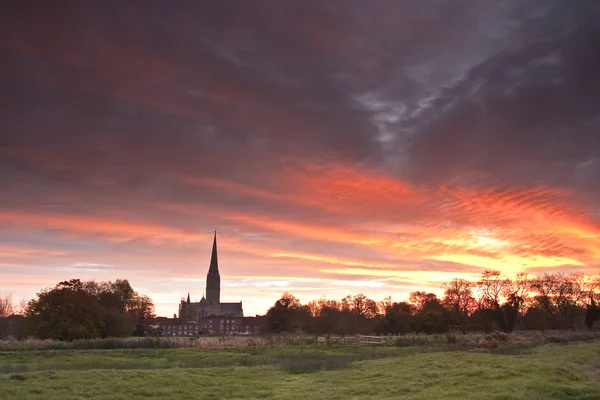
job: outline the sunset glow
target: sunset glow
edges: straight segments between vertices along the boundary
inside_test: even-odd
[[[106,280],[128,279],[136,290],[153,298],[158,315],[172,316],[188,291],[196,301],[203,295],[214,229],[218,234],[222,301],[243,301],[246,315],[262,314],[287,290],[305,302],[324,296],[335,299],[361,292],[379,301],[388,295],[403,301],[413,289],[440,292],[443,283],[454,278],[476,279],[489,268],[510,274],[582,271],[591,275],[600,274],[600,149],[598,108],[600,79],[590,73],[599,63],[571,49],[577,38],[564,32],[541,51],[531,32],[548,35],[551,29],[544,19],[512,23],[510,11],[478,9],[478,20],[465,17],[461,27],[441,16],[428,22],[426,35],[415,25],[401,22],[372,24],[367,15],[423,15],[416,5],[368,6],[368,14],[351,6],[341,10],[298,9],[294,21],[281,22],[275,7],[242,5],[244,13],[232,13],[217,2],[208,7],[193,5],[192,10],[150,11],[147,20],[132,19],[131,4],[119,8],[117,23],[94,6],[80,4],[64,15],[56,8],[33,14],[16,3],[0,17],[0,56],[5,67],[0,78],[0,293],[28,299],[41,289],[71,278]],[[544,51],[557,55],[560,67],[547,66],[543,73],[528,70]],[[497,27],[483,31],[478,21],[486,17]],[[591,94],[580,96],[580,87],[588,87]],[[389,38],[408,38],[406,44]]]

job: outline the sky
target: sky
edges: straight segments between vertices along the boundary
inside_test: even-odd
[[[485,269],[536,274],[580,271],[593,275],[600,273],[600,4],[597,0],[493,0],[179,1],[21,1],[4,3],[0,19],[0,294],[12,293],[13,299],[32,298],[36,292],[66,279],[129,280],[135,289],[153,298],[158,315],[171,316],[188,292],[194,302],[203,296],[213,234],[217,230],[222,301],[243,301],[245,315],[262,314],[287,290],[305,303],[323,296],[333,300],[361,292],[377,300],[389,295],[398,302],[416,289],[442,293],[441,284],[454,278],[477,279]]]

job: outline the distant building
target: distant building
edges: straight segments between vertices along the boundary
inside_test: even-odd
[[[182,322],[199,322],[202,318],[214,316],[243,317],[243,313],[242,302],[236,303],[220,303],[220,275],[218,267],[217,245],[215,232],[210,263],[206,283],[206,298],[203,296],[199,302],[191,302],[189,292],[186,300],[182,299],[179,308],[179,320]]]
[[[264,330],[265,322],[265,317],[239,317],[213,316],[211,317],[204,317],[197,321],[190,321],[186,322],[178,319],[158,319],[154,333],[163,336],[187,336],[210,335],[256,335],[260,333]]]
[[[158,317],[148,333],[158,335],[171,336],[220,335],[256,335],[262,330],[264,323],[264,317],[244,317],[242,303],[221,303],[220,298],[220,275],[218,267],[217,242],[215,232],[210,263],[206,281],[206,298],[204,295],[199,302],[192,302],[188,293],[187,299],[182,299],[179,305],[179,311],[178,318],[172,318]]]

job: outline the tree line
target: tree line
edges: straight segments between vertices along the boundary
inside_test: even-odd
[[[407,301],[393,302],[390,296],[378,302],[362,294],[347,296],[340,300],[323,298],[311,301],[304,305],[290,293],[285,293],[266,313],[269,330],[274,333],[301,332],[316,334],[403,334],[412,332],[429,334],[453,331],[497,331],[510,332],[515,329],[542,330],[592,328],[600,316],[600,279],[579,273],[556,273],[533,277],[520,274],[511,278],[497,271],[485,271],[477,282],[456,278],[443,285],[444,293],[441,297],[425,291],[411,292]],[[0,340],[11,325],[18,325],[18,337],[32,336],[64,340],[84,339],[104,337],[142,336],[155,317],[153,301],[147,296],[138,294],[126,279],[109,282],[84,281],[73,279],[40,291],[35,298],[20,305],[21,316],[11,316],[15,310],[10,296],[0,297]]]
[[[127,280],[118,280],[111,282],[82,281],[77,278],[59,283],[54,287],[41,290],[36,297],[23,306],[22,312],[24,321],[20,324],[18,336],[33,336],[43,339],[69,340],[108,337],[143,336],[148,323],[155,318],[153,301],[147,296],[138,294]],[[9,317],[13,310],[10,297],[0,298],[0,316]],[[3,331],[0,323],[0,337]]]
[[[304,305],[293,295],[286,292],[268,311],[266,315],[271,333],[300,332],[317,334],[403,334],[412,332],[429,334],[456,331],[465,333],[469,331],[496,331],[511,332],[515,329],[540,330],[591,328],[600,317],[600,278],[587,276],[581,273],[553,273],[535,277],[520,274],[513,278],[508,277],[497,271],[485,271],[477,282],[456,278],[443,285],[444,293],[442,297],[423,291],[411,292],[407,301],[393,302],[390,296],[379,302],[360,294],[346,297],[340,300],[321,299],[312,301]]]

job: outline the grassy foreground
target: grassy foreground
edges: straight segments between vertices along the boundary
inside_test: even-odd
[[[509,344],[490,350],[465,350],[433,348],[374,348],[276,347],[223,349],[79,350],[0,352],[0,399],[129,399],[146,398],[171,399],[366,399],[600,399],[600,340],[582,343],[552,344],[535,347],[516,347]]]

